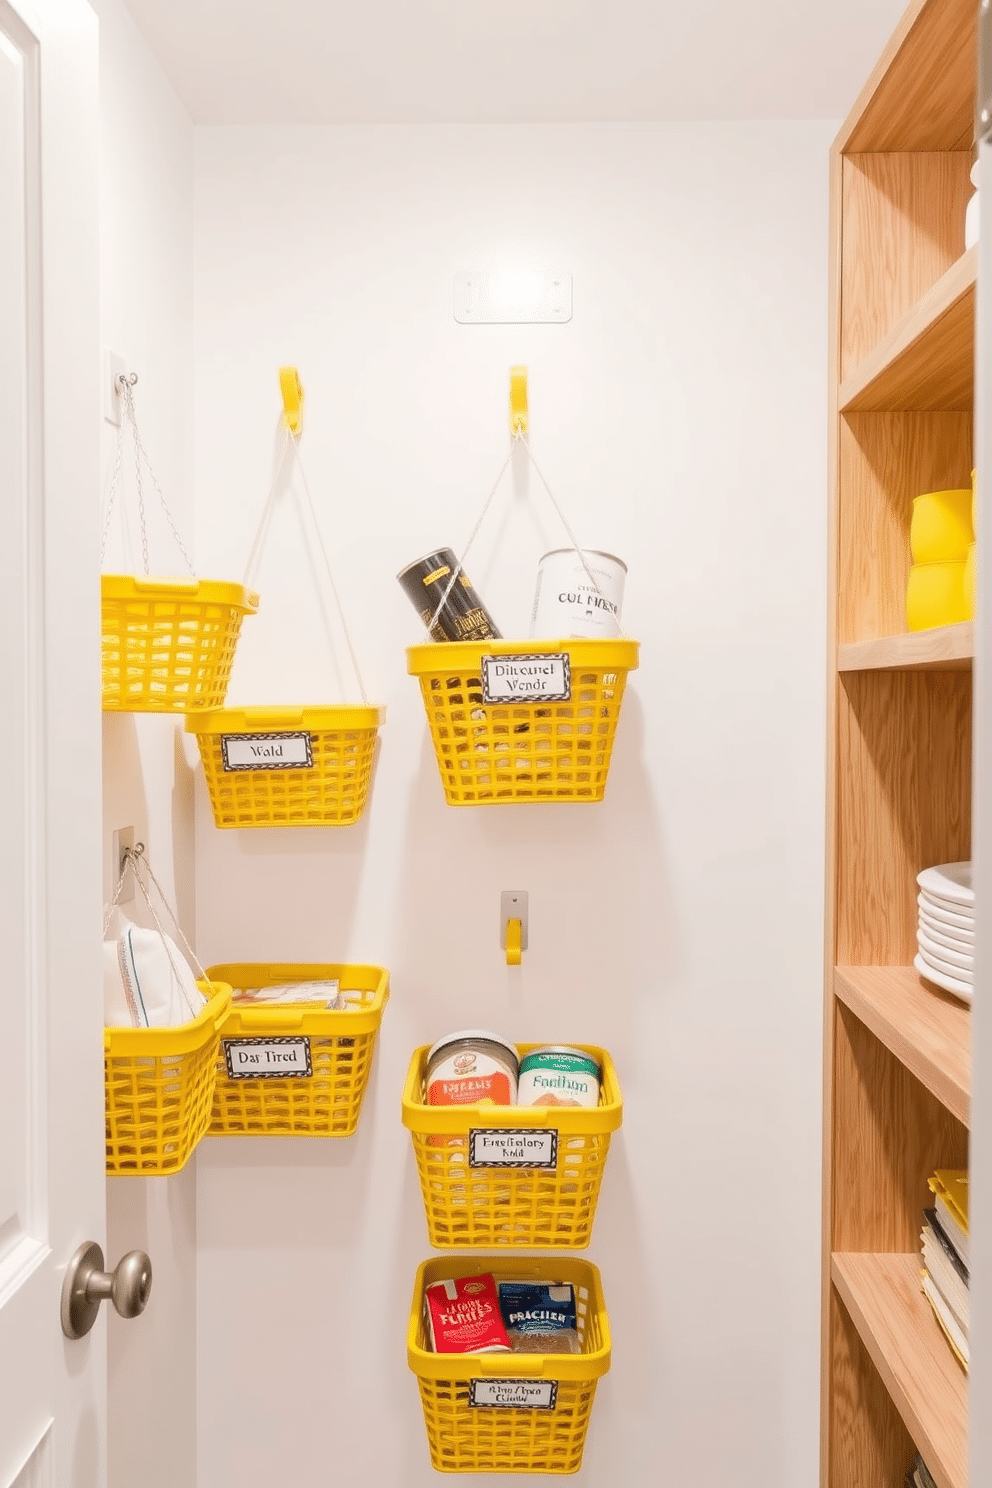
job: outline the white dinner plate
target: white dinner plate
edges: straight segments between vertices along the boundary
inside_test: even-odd
[[[972,886],[971,861],[932,866],[925,869],[917,876],[918,885],[923,891],[943,900],[970,907],[974,905],[974,892]]]
[[[913,963],[916,970],[926,979],[948,991],[965,1002],[971,1002],[973,990],[971,984],[961,982],[956,978],[935,969],[924,962],[921,956],[917,955]]]
[[[934,969],[942,972],[968,984],[972,984],[974,979],[972,971],[966,968],[961,968],[926,950],[922,947],[918,947],[918,954],[923,961]]]
[[[949,926],[933,919],[922,909],[919,914],[918,928],[924,932],[928,938],[937,944],[970,956],[974,955],[974,937],[972,932]]]
[[[942,901],[921,892],[917,899],[918,907],[924,909],[935,918],[944,921],[948,924],[972,930],[974,926],[974,915],[972,911],[968,911],[959,905],[952,905],[947,901]]]
[[[918,944],[921,952],[926,958],[964,970],[969,975],[973,974],[974,957],[966,951],[963,952],[934,942],[921,927],[917,933]]]

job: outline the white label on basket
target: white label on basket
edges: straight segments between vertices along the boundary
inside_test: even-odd
[[[482,698],[484,703],[515,701],[565,701],[571,698],[569,656],[565,653],[555,654],[537,653],[501,656],[481,656],[482,682]]]
[[[471,1379],[469,1405],[475,1407],[491,1407],[513,1409],[531,1409],[554,1410],[559,1382],[551,1380]]]
[[[232,1080],[311,1077],[312,1071],[309,1038],[305,1036],[261,1039],[223,1039],[228,1075]]]
[[[310,732],[293,733],[227,734],[221,735],[221,746],[225,771],[262,770],[312,768],[313,762]]]
[[[558,1131],[554,1129],[470,1129],[469,1163],[471,1167],[519,1167],[555,1169],[557,1164]]]

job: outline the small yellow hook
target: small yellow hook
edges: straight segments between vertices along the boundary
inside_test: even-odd
[[[279,369],[279,380],[284,412],[283,417],[286,426],[292,434],[297,435],[303,431],[305,394],[297,367],[292,366],[284,366]]]
[[[520,965],[522,952],[522,921],[518,918],[509,918],[506,923],[506,959],[507,965]]]
[[[528,383],[527,367],[523,366],[515,366],[510,368],[509,423],[511,435],[515,438],[528,432],[529,426]]]

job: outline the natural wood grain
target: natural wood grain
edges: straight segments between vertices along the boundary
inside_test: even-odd
[[[924,979],[910,966],[838,966],[833,977],[836,995],[874,1035],[964,1126],[970,1125],[971,1047],[971,1019],[969,1007]]]
[[[929,1200],[927,1178],[937,1167],[967,1165],[968,1130],[843,1003],[835,1003],[833,1183],[831,1221],[833,1250],[908,1251],[918,1246],[922,1212]]]
[[[967,1488],[967,1377],[953,1355],[920,1288],[920,1260],[918,1246],[914,1253],[899,1255],[833,1254],[832,1275],[837,1291],[914,1443],[923,1456],[939,1488]],[[860,1480],[865,1486],[873,1480],[866,1476]]]
[[[847,1311],[832,1284],[829,1256],[826,1267],[829,1296],[828,1325],[829,1371],[828,1410],[832,1488],[904,1488],[906,1470],[915,1461],[915,1447]]]
[[[897,635],[906,630],[905,597],[911,558],[909,539],[913,497],[927,491],[970,486],[973,457],[973,419],[968,413],[913,413],[867,414],[846,414],[839,420],[839,479],[841,496],[838,529],[838,640],[844,643]]]
[[[974,621],[959,624],[847,644],[837,647],[837,671],[892,670],[969,670],[972,666],[974,651]]]
[[[846,151],[959,150],[970,146],[973,136],[976,63],[976,29],[977,7],[973,0],[913,0],[855,103],[838,139]]]
[[[911,0],[908,10],[834,145],[831,157],[829,436],[828,796],[824,1071],[821,1488],[901,1488],[916,1445],[937,1459],[939,1488],[962,1488],[966,1432],[958,1392],[946,1413],[940,1396],[927,1407],[931,1344],[936,1343],[938,1372],[957,1369],[923,1297],[910,1282],[930,1173],[937,1166],[967,1163],[970,1098],[966,1012],[908,970],[916,945],[916,873],[925,865],[970,855],[972,626],[907,635],[905,613],[912,499],[923,492],[969,485],[973,456],[975,254],[963,253],[974,100],[976,0]],[[881,1252],[852,1260],[855,1288],[845,1280],[855,1326],[832,1281],[831,1250]]]
[[[899,327],[964,253],[964,222],[966,205],[973,188],[968,180],[972,159],[971,152],[943,153],[845,156],[843,162],[842,232],[843,252],[841,318],[841,407],[846,400],[845,387],[863,362]]]
[[[837,903],[835,965],[909,965],[916,951],[917,905],[916,875],[926,866],[969,858],[971,834],[971,674],[957,671],[875,671],[843,673],[839,683],[836,878]]]
[[[974,398],[974,336],[977,266],[977,248],[972,248],[956,261],[858,365],[854,366],[838,391],[840,406],[843,411],[971,410]]]

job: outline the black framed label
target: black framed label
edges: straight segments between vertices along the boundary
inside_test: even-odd
[[[249,770],[302,769],[314,768],[310,732],[288,733],[240,734],[224,734],[220,736],[224,770],[228,772]]]
[[[470,1379],[469,1405],[473,1407],[516,1409],[555,1410],[559,1381],[549,1380],[492,1379]]]
[[[508,1167],[523,1167],[555,1170],[557,1162],[558,1133],[556,1129],[469,1129],[469,1166],[475,1168]]]
[[[228,1075],[231,1080],[252,1079],[303,1078],[312,1076],[310,1040],[307,1036],[288,1037],[225,1039],[223,1043]]]
[[[485,655],[481,656],[482,698],[484,703],[496,703],[517,701],[566,701],[571,699],[570,661],[567,653],[537,653],[499,656]]]

